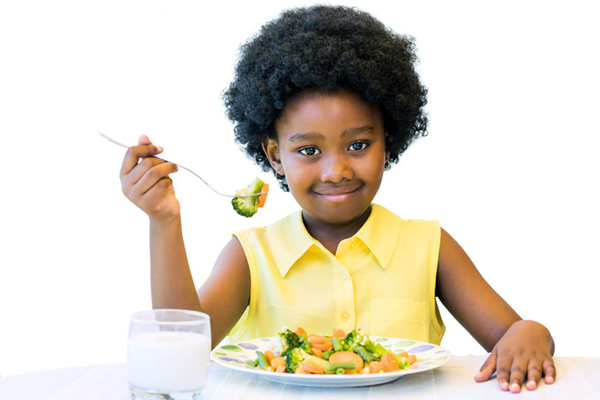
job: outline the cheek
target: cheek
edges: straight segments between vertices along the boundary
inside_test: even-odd
[[[310,185],[310,183],[314,177],[315,173],[313,168],[308,168],[304,165],[296,163],[288,163],[284,165],[286,177],[288,184],[296,186],[305,186]]]
[[[287,182],[291,193],[301,195],[306,192],[319,180],[320,170],[318,163],[312,164],[313,165],[300,162],[295,162],[288,159],[284,165]]]
[[[362,161],[360,168],[357,168],[357,170],[364,175],[368,175],[373,177],[378,176],[382,176],[385,169],[385,158],[386,160],[385,152],[376,152],[366,160]]]

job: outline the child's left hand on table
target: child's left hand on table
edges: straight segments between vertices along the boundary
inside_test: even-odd
[[[520,392],[524,381],[528,390],[535,390],[540,380],[544,375],[546,384],[552,384],[556,376],[556,370],[552,355],[554,351],[554,342],[548,330],[542,325],[533,321],[522,320],[513,324],[494,347],[475,378],[476,382],[482,382],[491,378],[494,372],[502,390],[510,391],[514,393]]]

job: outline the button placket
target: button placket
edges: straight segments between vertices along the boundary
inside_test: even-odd
[[[354,329],[355,317],[355,297],[352,279],[345,265],[345,263],[351,262],[349,251],[349,245],[342,247],[336,256],[338,260],[338,285],[339,290],[337,298],[337,308],[336,325],[337,327],[346,331],[350,331]]]

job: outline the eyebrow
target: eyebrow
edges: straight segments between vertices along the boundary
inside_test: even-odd
[[[291,136],[289,140],[292,142],[304,140],[310,141],[311,140],[315,140],[324,139],[325,136],[323,134],[316,132],[300,132],[295,134]],[[341,137],[360,134],[365,133],[369,133],[373,135],[375,128],[371,126],[365,126],[361,127],[350,128],[343,131]]]

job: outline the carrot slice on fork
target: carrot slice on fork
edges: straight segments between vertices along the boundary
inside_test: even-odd
[[[266,184],[263,184],[261,191],[261,193],[258,199],[258,207],[260,208],[264,207],[266,200],[269,188],[269,185],[265,183]]]

